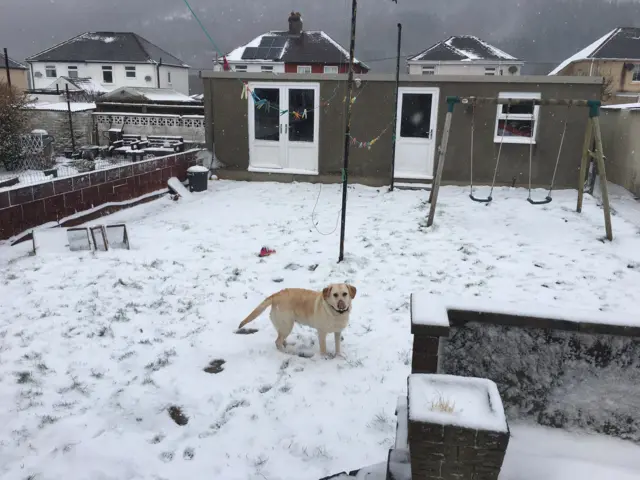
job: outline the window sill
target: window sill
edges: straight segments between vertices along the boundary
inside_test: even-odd
[[[494,143],[498,143],[524,144],[528,145],[532,144],[534,145],[537,143],[536,140],[531,141],[531,138],[523,137],[506,137],[494,136]]]

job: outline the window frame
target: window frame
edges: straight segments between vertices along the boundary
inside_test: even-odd
[[[298,65],[297,68],[297,73],[300,74],[311,74],[312,72],[312,66],[310,65]],[[308,71],[305,70],[309,69],[308,70]]]
[[[54,65],[45,65],[45,77],[48,78],[58,78],[57,75],[57,67]],[[53,71],[53,75],[49,75],[50,70],[51,71]]]
[[[537,144],[537,133],[539,128],[540,106],[535,104],[533,108],[533,113],[529,114],[507,114],[503,113],[503,104],[498,104],[496,110],[496,116],[494,128],[494,143],[533,144]],[[531,137],[522,137],[498,135],[498,131],[500,120],[512,120],[533,121],[533,130]],[[499,92],[498,98],[503,99],[532,100],[541,100],[541,92]]]
[[[421,68],[421,75],[428,75],[426,76],[435,75],[436,73],[436,66],[432,65],[423,65]]]
[[[487,76],[498,76],[498,68],[496,67],[484,67],[484,75]]]
[[[125,78],[131,78],[136,79],[137,77],[137,71],[136,66],[125,66]],[[131,73],[133,73],[133,75],[128,75]]]
[[[102,84],[110,85],[114,84],[114,78],[113,67],[104,65],[101,67],[102,75]],[[105,72],[109,72],[111,76],[111,80],[110,82],[105,79]]]
[[[275,68],[271,65],[265,65],[261,66],[261,72],[264,73],[273,73],[274,69]]]
[[[324,65],[323,69],[323,73],[326,74],[339,74],[339,67],[336,65]],[[328,71],[329,68],[332,71]]]
[[[236,65],[234,68],[235,71],[238,72],[243,72],[243,73],[248,71],[248,66],[246,65]]]
[[[635,64],[632,73],[631,83],[640,83],[640,64]]]
[[[79,78],[79,75],[78,66],[73,65],[69,65],[68,67],[67,65],[67,74],[68,78]]]

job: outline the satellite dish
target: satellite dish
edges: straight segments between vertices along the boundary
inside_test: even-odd
[[[513,74],[517,73],[518,69],[518,67],[514,65],[513,65],[508,68],[509,73],[513,75]]]
[[[148,75],[146,76],[145,77],[145,81],[150,82],[152,79],[153,78],[149,75]]]
[[[38,71],[39,72],[35,72],[34,76],[37,78],[41,78],[42,77],[42,73]]]

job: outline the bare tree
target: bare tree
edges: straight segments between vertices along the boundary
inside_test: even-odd
[[[4,82],[0,82],[0,164],[3,164],[6,170],[14,170],[19,164],[22,157],[22,145],[21,136],[27,132],[28,128],[28,112],[24,109],[29,102],[27,94],[15,88],[11,88]]]

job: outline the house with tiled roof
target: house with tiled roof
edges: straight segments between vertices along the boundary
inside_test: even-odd
[[[328,74],[347,73],[349,64],[349,52],[323,31],[304,31],[303,26],[303,20],[300,12],[292,12],[288,19],[288,29],[283,31],[270,31],[255,38],[248,43],[233,50],[218,60],[215,69],[219,71],[226,69],[239,72],[262,72],[307,74],[312,73]],[[368,66],[354,58],[354,72],[359,73],[365,73],[369,71]]]
[[[0,52],[0,83],[8,83],[9,79],[12,85],[12,86],[22,90],[28,89],[28,68],[24,65],[8,57],[5,59],[4,55]],[[9,74],[10,78],[7,80],[7,64],[8,66]]]
[[[549,75],[576,76],[601,76],[605,78],[607,103],[631,103],[640,102],[640,27],[620,27],[612,30],[572,56],[560,63]]]
[[[520,75],[524,62],[484,41],[475,36],[464,35],[462,36],[452,36],[447,39],[437,43],[417,54],[409,57],[407,61],[409,75]]]
[[[72,79],[87,79],[84,84],[89,81],[103,91],[111,91],[121,87],[136,87],[169,88],[188,95],[188,66],[175,56],[133,32],[85,32],[28,58],[33,89],[46,89],[60,77],[68,77]]]

